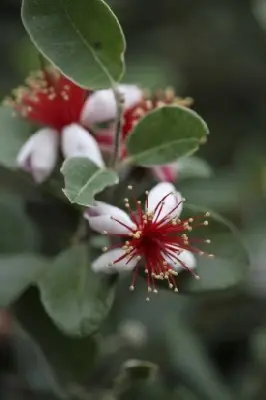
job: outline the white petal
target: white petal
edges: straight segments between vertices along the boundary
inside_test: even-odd
[[[187,250],[183,250],[177,257],[177,259],[181,261],[181,262],[173,264],[174,263],[171,263],[173,268],[177,271],[182,271],[186,270],[182,264],[182,263],[189,269],[194,269],[196,266],[196,259],[194,255],[194,254]]]
[[[31,136],[28,140],[20,150],[17,157],[17,162],[20,167],[26,170],[31,172],[36,182],[40,183],[47,179],[53,170],[56,164],[57,160],[58,152],[59,136],[57,131],[53,129],[47,128],[43,128]]]
[[[142,100],[143,96],[142,90],[137,86],[135,85],[120,84],[122,85],[119,85],[119,91],[123,94],[124,98],[124,106],[126,109],[132,107]]]
[[[97,166],[102,167],[104,166],[104,162],[98,145],[95,139],[91,134],[78,124],[72,124],[62,129],[62,151],[65,158],[76,157],[86,157],[96,164]]]
[[[170,212],[169,217],[178,217],[182,211],[183,205],[181,201],[182,197],[180,193],[176,191],[175,187],[170,183],[164,182],[158,184],[150,190],[148,197],[148,212],[154,212],[156,207],[163,198],[165,198],[163,206],[161,212],[159,207],[161,206],[157,207],[157,211],[154,216],[155,220],[160,210],[160,216],[157,220],[160,220]],[[178,208],[174,209],[179,203]],[[171,213],[172,209],[174,211]]]
[[[126,212],[114,206],[107,203],[97,201],[95,206],[90,207],[85,211],[84,216],[88,221],[91,228],[96,231],[101,233],[104,231],[111,234],[129,234],[131,231],[126,227],[128,227],[134,230],[137,228]],[[117,221],[113,220],[112,217],[116,219]]]
[[[117,108],[115,98],[112,89],[106,89],[97,91],[90,95],[83,108],[81,118],[81,122],[88,126],[106,121],[113,120],[116,116]],[[120,92],[123,94],[125,103],[124,104],[124,108],[129,108],[133,106],[142,99],[142,93],[141,89],[134,85],[120,85],[119,88]]]
[[[129,271],[133,270],[136,265],[138,261],[136,258],[133,259],[127,263],[128,258],[124,258],[116,263],[112,264],[114,265],[109,265],[114,262],[118,259],[125,254],[125,251],[121,249],[113,249],[103,254],[95,260],[92,264],[92,268],[94,272],[102,272],[111,273],[118,272]]]

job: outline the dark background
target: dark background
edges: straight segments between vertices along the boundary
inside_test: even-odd
[[[263,400],[266,396],[266,335],[265,331],[266,259],[266,101],[266,1],[260,0],[113,0],[108,2],[119,18],[127,40],[127,74],[124,80],[155,88],[173,85],[178,95],[194,97],[195,101],[194,108],[208,123],[211,133],[208,143],[202,147],[200,155],[206,159],[214,169],[214,176],[207,180],[181,182],[180,187],[186,197],[193,196],[193,202],[213,208],[230,218],[238,227],[249,250],[252,262],[250,275],[246,287],[230,296],[222,296],[210,301],[205,299],[193,300],[194,314],[189,320],[201,338],[209,361],[204,358],[199,361],[202,372],[207,364],[210,371],[215,370],[214,382],[220,377],[224,391],[230,388],[236,399],[252,399]],[[0,94],[3,98],[13,87],[21,83],[30,69],[38,66],[36,54],[27,37],[20,20],[20,0],[0,0]],[[32,398],[25,380],[18,374],[16,363],[12,361],[12,346],[7,334],[2,339],[1,351],[3,386],[8,400],[14,399]],[[161,360],[170,386],[176,378],[167,361]],[[187,394],[180,388],[180,399],[212,399],[208,392],[199,397]],[[129,312],[135,317],[142,304],[129,305]],[[178,308],[186,307],[187,302],[183,298]],[[156,308],[152,308],[151,314],[156,314]],[[0,135],[5,133],[2,126]]]

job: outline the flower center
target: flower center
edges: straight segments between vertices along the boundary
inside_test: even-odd
[[[196,279],[200,279],[198,275],[194,273],[193,269],[186,265],[183,255],[189,252],[213,257],[213,255],[202,251],[193,246],[193,239],[189,239],[189,234],[195,227],[209,225],[207,220],[201,221],[202,216],[182,220],[177,218],[181,206],[185,199],[178,200],[175,193],[169,193],[158,202],[152,211],[149,211],[148,198],[148,192],[146,192],[146,199],[144,209],[142,207],[140,201],[135,201],[136,209],[132,211],[128,198],[125,199],[125,207],[128,209],[129,215],[136,228],[132,229],[118,220],[113,218],[116,222],[129,229],[129,235],[121,235],[122,240],[126,236],[122,248],[125,253],[112,263],[113,265],[124,259],[125,265],[134,260],[143,260],[147,283],[148,291],[156,293],[155,280],[166,280],[170,289],[178,292],[175,278],[178,274],[177,270],[184,269],[193,274]],[[134,291],[136,279],[141,263],[137,263],[133,273],[130,290]],[[172,195],[176,201],[172,208],[165,210],[166,203]],[[209,239],[201,241],[206,243],[210,243]],[[208,217],[210,213],[205,213],[203,217]],[[132,190],[131,185],[128,189]]]
[[[26,85],[18,88],[13,91],[13,97],[5,100],[5,104],[11,107],[24,118],[34,123],[56,129],[60,132],[63,127],[75,122],[79,122],[81,113],[88,91],[78,86],[60,73],[55,68],[50,67],[43,70],[34,72],[26,81]]]

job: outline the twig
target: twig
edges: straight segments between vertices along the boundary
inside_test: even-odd
[[[119,91],[117,86],[114,86],[113,89],[114,96],[116,101],[117,109],[116,119],[115,134],[114,151],[113,156],[111,162],[111,167],[115,168],[116,165],[120,155],[120,147],[121,133],[122,123],[124,104],[124,100],[123,96]]]

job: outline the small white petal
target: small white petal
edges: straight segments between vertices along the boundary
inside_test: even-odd
[[[32,173],[34,180],[38,183],[45,181],[50,175],[56,165],[58,154],[59,136],[57,131],[53,129],[49,128],[43,128],[31,136],[28,140],[22,147],[19,152],[17,158],[17,162],[19,166],[27,171]]]
[[[96,231],[101,233],[104,231],[111,234],[129,234],[130,230],[126,227],[128,227],[134,230],[137,228],[126,212],[112,205],[103,202],[97,201],[95,206],[90,207],[85,211],[84,216],[88,221],[91,228]],[[114,217],[118,221],[115,221],[110,217]],[[119,220],[122,224],[118,223]]]
[[[175,187],[171,183],[167,182],[163,182],[158,184],[149,191],[148,198],[148,213],[154,212],[155,208],[164,197],[167,196],[163,202],[164,203],[161,211],[158,220],[160,220],[169,213],[169,217],[179,217],[183,207],[183,203],[181,201],[182,198],[180,193],[176,191]],[[155,215],[154,218],[156,218],[161,207],[159,206]],[[179,203],[178,208],[174,209]],[[171,213],[172,209],[174,211]]]
[[[125,251],[121,249],[113,249],[103,254],[96,259],[92,264],[92,268],[94,272],[101,272],[110,273],[119,272],[130,271],[134,269],[138,261],[136,258],[133,259],[127,263],[128,258],[126,257],[116,263],[114,262],[117,260],[124,255],[125,255]]]
[[[117,111],[116,101],[112,89],[106,89],[97,91],[90,95],[83,108],[81,118],[81,122],[88,126],[99,123],[115,119]],[[119,90],[124,98],[124,106],[126,109],[133,106],[142,99],[142,93],[141,89],[134,85],[120,85]]]
[[[119,90],[122,94],[124,97],[124,106],[126,109],[135,106],[138,102],[142,100],[143,96],[142,90],[137,86],[135,85],[134,85],[123,84],[119,85]]]
[[[62,151],[65,158],[78,157],[86,157],[98,166],[103,168],[104,163],[99,147],[95,139],[91,134],[78,124],[72,124],[62,129]]]
[[[196,266],[196,259],[194,255],[194,254],[187,250],[183,250],[177,257],[177,259],[181,261],[181,262],[173,264],[172,262],[171,264],[172,266],[177,272],[186,270],[182,264],[182,263],[189,269],[194,269]]]

